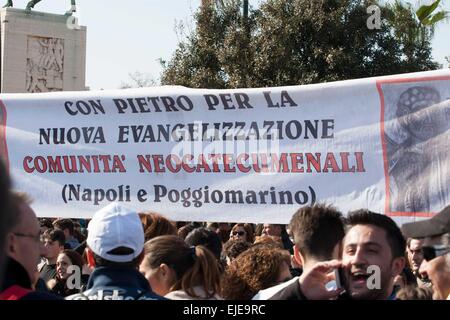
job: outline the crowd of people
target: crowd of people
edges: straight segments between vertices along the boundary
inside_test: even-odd
[[[37,218],[26,195],[11,191],[9,179],[4,168],[0,164],[0,245],[4,248],[0,253],[0,300],[66,299],[71,300],[323,300],[329,299],[376,300],[450,300],[450,205],[432,218],[417,222],[403,224],[401,228],[388,216],[365,209],[361,209],[344,214],[331,205],[319,204],[297,208],[288,225],[267,224],[202,222],[172,222],[161,213],[132,211],[119,203],[112,203],[93,214],[92,219]]]

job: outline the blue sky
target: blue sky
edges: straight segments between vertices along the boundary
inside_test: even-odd
[[[93,89],[111,89],[118,88],[122,82],[128,81],[128,74],[137,71],[147,74],[158,80],[161,69],[158,59],[169,60],[177,45],[178,39],[175,30],[176,23],[181,21],[192,27],[192,13],[198,9],[201,0],[131,0],[127,1],[119,0],[110,1],[106,0],[77,0],[78,15],[80,19],[80,24],[87,26],[87,58],[86,85]],[[450,22],[442,24],[437,28],[433,42],[433,56],[438,62],[447,65],[443,57],[450,56]],[[34,8],[39,11],[55,13],[63,13],[69,8],[70,0],[43,0]],[[22,8],[26,7],[27,0],[14,0],[15,7]],[[446,10],[450,12],[450,0],[443,0]],[[251,0],[250,5],[260,1]]]

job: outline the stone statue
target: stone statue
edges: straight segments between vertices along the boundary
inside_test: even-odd
[[[26,7],[26,10],[31,10],[37,3],[41,1],[42,0],[33,0],[29,1]]]
[[[42,0],[33,0],[29,1],[26,7],[26,10],[31,10],[37,3],[41,1]],[[76,8],[76,0],[71,0],[71,10],[66,13],[66,14],[70,14],[76,11],[75,6]],[[8,0],[6,4],[5,3],[4,8],[9,7],[13,7],[13,2],[12,0]]]

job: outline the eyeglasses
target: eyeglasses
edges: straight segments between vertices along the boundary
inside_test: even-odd
[[[433,246],[426,246],[422,247],[423,256],[426,261],[429,261],[437,257],[442,256],[448,253],[450,253],[450,247],[442,245],[437,245]]]
[[[245,231],[235,231],[231,233],[233,234],[231,235],[235,236],[237,235],[239,236],[243,236],[245,235]]]
[[[40,242],[40,234],[36,235],[25,234],[21,233],[13,233],[15,236],[27,238],[33,239],[36,242]]]

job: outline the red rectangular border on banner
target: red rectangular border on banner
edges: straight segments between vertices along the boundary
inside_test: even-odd
[[[450,80],[450,76],[437,76],[433,77],[424,77],[412,78],[394,79],[380,80],[376,81],[377,88],[380,98],[381,107],[380,124],[380,130],[382,146],[384,168],[385,182],[386,197],[385,198],[385,214],[392,217],[431,217],[437,213],[435,212],[391,212],[389,206],[390,198],[389,189],[389,177],[388,168],[387,153],[385,137],[385,128],[384,123],[385,105],[384,96],[382,88],[381,88],[383,84],[398,83],[406,83],[426,81],[431,81]]]
[[[0,108],[2,112],[3,116],[0,123],[1,127],[0,132],[0,156],[3,156],[5,162],[6,168],[9,173],[9,160],[7,144],[6,139],[6,131],[7,117],[7,113],[6,108],[2,100],[0,98]]]

